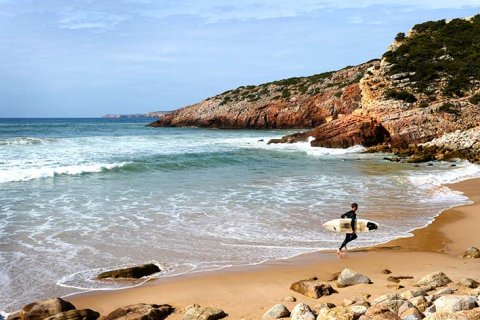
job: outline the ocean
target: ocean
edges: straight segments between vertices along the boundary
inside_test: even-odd
[[[444,209],[467,203],[468,199],[462,194],[449,189],[442,184],[480,176],[480,167],[463,161],[453,163],[410,164],[384,161],[385,154],[367,154],[361,146],[344,149],[311,148],[308,143],[268,145],[268,140],[292,133],[296,130],[222,130],[191,128],[146,128],[147,119],[0,119],[0,310],[11,312],[35,300],[87,290],[116,288],[138,285],[143,281],[123,283],[96,281],[94,275],[103,270],[147,262],[158,263],[163,271],[156,277],[223,268],[227,266],[255,264],[269,259],[290,257],[312,251],[338,248],[344,235],[323,231],[321,224],[348,211],[351,201],[359,204],[358,216],[378,222],[381,227],[378,231],[361,234],[351,246],[366,246],[409,235],[411,230],[426,225]]]

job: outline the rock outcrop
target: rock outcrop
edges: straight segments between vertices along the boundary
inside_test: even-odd
[[[71,303],[60,298],[54,298],[52,299],[44,300],[35,302],[24,306],[20,312],[20,316],[22,320],[41,320],[59,314],[59,313],[75,309],[75,306],[71,304]]]
[[[109,313],[106,317],[102,317],[102,320],[136,320],[134,319],[152,320],[165,319],[173,310],[172,306],[165,304],[161,305],[140,303],[138,304],[130,305],[119,308]]]
[[[479,125],[480,121],[480,68],[477,62],[480,58],[477,48],[480,44],[480,37],[476,31],[480,25],[480,14],[468,19],[460,19],[432,21],[416,25],[407,35],[399,33],[380,61],[375,60],[356,66],[312,76],[286,79],[256,86],[239,87],[190,106],[179,109],[150,124],[150,126],[192,126],[222,128],[315,128],[309,132],[288,136],[270,142],[287,143],[307,140],[310,136],[314,138],[310,144],[315,147],[326,147],[343,148],[358,144],[366,146],[379,146],[372,151],[393,151],[416,157],[411,162],[463,158],[480,163]],[[426,152],[428,156],[417,156]]]
[[[308,77],[291,78],[255,86],[245,86],[228,91],[195,104],[177,110],[148,125],[150,126],[193,126],[213,128],[312,128],[345,114],[349,114],[360,106],[361,94],[359,82],[368,68],[379,62],[373,61],[357,66],[349,67],[333,72],[328,72]]]
[[[99,313],[90,309],[84,309],[80,310],[72,310],[59,313],[53,316],[51,316],[47,318],[44,319],[47,320],[96,320],[100,315]]]
[[[153,264],[147,264],[133,267],[119,269],[103,272],[97,275],[97,279],[114,278],[127,278],[138,279],[161,271],[157,265]]]

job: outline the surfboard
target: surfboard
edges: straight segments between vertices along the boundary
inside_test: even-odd
[[[331,220],[327,222],[322,225],[327,230],[336,232],[345,233],[352,233],[351,223],[351,219],[345,218],[347,219],[337,219]],[[356,219],[356,232],[366,232],[378,229],[379,224],[373,221],[368,220],[364,219]]]

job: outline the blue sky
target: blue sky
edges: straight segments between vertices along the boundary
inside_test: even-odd
[[[361,63],[381,55],[398,32],[407,32],[414,24],[429,20],[470,16],[480,13],[480,0],[431,0],[425,1],[397,0],[387,1],[365,0],[346,1],[308,0],[245,0],[241,1],[213,0],[82,0],[0,0],[0,117],[94,117],[109,113],[140,113],[159,110],[171,110],[239,86],[323,72]]]

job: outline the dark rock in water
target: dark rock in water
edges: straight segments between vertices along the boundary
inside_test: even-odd
[[[321,282],[317,280],[309,279],[307,280],[303,280],[293,283],[290,287],[290,289],[301,294],[311,298],[317,299],[323,296],[329,295],[338,292],[332,288],[330,284]]]
[[[139,304],[130,305],[116,309],[101,320],[135,320],[139,319],[144,320],[160,320],[164,319],[174,311],[173,307],[167,304],[160,305],[152,304],[139,303]]]
[[[198,305],[193,305],[192,307],[188,308],[182,319],[183,320],[215,320],[225,318],[227,315],[223,310],[215,308],[207,307],[201,307]]]
[[[392,272],[388,269],[384,269],[380,272],[383,274],[391,274]]]
[[[38,301],[24,306],[20,312],[20,316],[22,320],[40,320],[59,314],[59,313],[75,309],[75,306],[69,302],[64,300],[60,298],[53,298],[53,299]]]
[[[127,268],[114,270],[103,272],[97,275],[97,279],[114,278],[129,278],[138,279],[161,271],[157,265],[153,264],[146,264],[144,265]]]
[[[44,320],[96,320],[100,315],[99,313],[90,309],[83,309],[81,310],[71,310],[63,312],[47,318]]]
[[[308,132],[293,134],[270,142],[283,143],[290,143],[302,141],[307,141],[310,136],[316,138],[310,142],[311,146],[316,147],[339,148],[345,148],[356,145],[371,146],[381,143],[388,140],[388,132],[372,118],[363,118],[358,116],[350,115],[348,116],[325,123]]]

